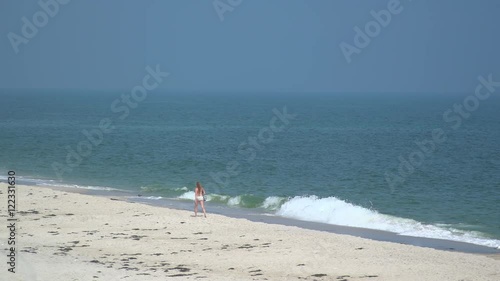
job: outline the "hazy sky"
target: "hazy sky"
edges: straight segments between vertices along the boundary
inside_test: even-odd
[[[37,1],[1,0],[0,8],[0,88],[40,88],[127,89],[139,84],[146,73],[145,67],[159,64],[161,70],[172,73],[161,85],[162,90],[183,91],[325,91],[331,92],[350,91],[380,92],[389,91],[412,92],[473,92],[477,76],[491,73],[500,79],[500,2],[496,0],[400,0],[399,14],[392,14],[390,22],[353,55],[349,64],[339,46],[343,42],[354,46],[355,26],[365,29],[365,25],[374,19],[369,11],[386,9],[393,0],[362,1],[308,0],[242,0],[239,5],[224,13],[222,22],[214,7],[213,0],[141,0],[131,1],[73,0],[59,7],[34,36],[17,45],[19,52],[15,53],[11,40],[13,33],[21,39],[24,16],[33,24],[33,16],[38,15],[38,22],[43,23],[42,9]],[[241,0],[218,0],[222,3],[237,3]]]

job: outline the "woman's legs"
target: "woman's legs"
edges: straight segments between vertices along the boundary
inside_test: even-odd
[[[195,200],[194,213],[195,211],[195,218],[197,216],[198,204],[198,200]]]
[[[204,201],[202,201],[204,200],[200,201],[204,215],[204,217],[206,217],[206,213],[204,205]]]

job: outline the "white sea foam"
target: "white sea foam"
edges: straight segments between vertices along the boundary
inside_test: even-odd
[[[205,196],[207,201],[211,201],[218,200],[222,202],[226,202],[230,197],[228,196],[216,194],[208,194]]]
[[[241,202],[241,196],[235,196],[237,197],[232,197],[228,200],[227,204],[230,206],[236,206],[240,204]]]
[[[185,192],[189,190],[187,187],[183,187],[169,188],[165,186],[159,185],[155,186],[142,186],[140,187],[141,191],[146,192],[156,193],[161,192],[165,192],[165,191],[169,192],[173,191],[177,193],[180,192],[184,191]]]
[[[159,200],[163,198],[164,197],[158,196],[142,196],[140,197],[134,197],[136,198],[140,198],[152,200]]]
[[[195,191],[190,191],[186,192],[176,198],[182,199],[185,199],[194,200],[195,193],[193,192]]]
[[[441,226],[426,224],[410,219],[402,218],[378,213],[377,211],[372,210],[343,201],[334,197],[322,198],[315,196],[310,196],[306,197],[294,197],[285,203],[277,210],[276,214],[285,217],[302,220],[340,225],[373,229],[388,231],[404,235],[420,237],[435,238],[465,242],[497,248],[500,247],[500,240],[490,239],[483,237],[479,232],[459,230],[449,227],[446,228]]]
[[[286,199],[282,197],[272,196],[271,197],[267,197],[262,204],[261,207],[270,210],[275,210],[279,208],[280,206]]]
[[[110,191],[125,191],[123,190],[122,190],[110,187],[102,186],[89,186],[85,185],[67,184],[61,183],[57,181],[49,179],[39,179],[27,177],[20,176],[16,176],[18,185],[20,180],[22,184],[32,185],[53,187],[68,188],[74,188],[91,190]],[[0,175],[0,180],[7,180],[7,177],[1,176]]]
[[[67,188],[71,188],[84,189],[91,190],[110,191],[124,191],[119,189],[109,187],[97,186],[87,186],[67,184],[63,184],[43,183],[37,183],[37,185],[44,186],[49,186]]]
[[[228,196],[216,194],[207,194],[206,196],[205,194],[206,201],[214,201],[227,202],[231,198]],[[177,199],[194,200],[194,195],[195,195],[194,191],[188,191],[177,197]]]
[[[57,183],[53,183],[46,181],[40,181],[36,183],[36,185],[43,186],[63,187],[64,188],[76,188],[80,189],[97,190],[110,191],[114,190],[119,191],[125,191],[123,190],[106,186],[99,186],[87,185],[69,184]]]

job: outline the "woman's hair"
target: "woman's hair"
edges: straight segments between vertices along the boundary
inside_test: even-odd
[[[199,188],[201,188],[201,186],[199,182],[196,182],[196,186]]]

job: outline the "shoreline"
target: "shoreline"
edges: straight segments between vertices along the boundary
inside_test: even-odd
[[[254,222],[261,222],[271,224],[298,227],[304,229],[320,231],[337,234],[347,235],[378,241],[389,242],[447,251],[478,254],[500,254],[500,249],[469,243],[451,240],[432,238],[402,235],[392,232],[380,230],[330,224],[299,220],[267,214],[234,209],[230,210],[226,207],[222,206],[218,208],[206,210],[208,212],[232,218],[245,219]],[[139,198],[125,198],[125,200],[149,205],[175,209],[180,210],[189,211],[192,206],[192,202],[177,202],[168,199],[158,200],[142,200]]]
[[[91,195],[37,186],[17,185],[18,211],[18,271],[11,280],[96,280],[163,280],[168,277],[183,280],[387,280],[497,280],[500,276],[500,256],[445,251],[388,242],[384,242],[297,227],[257,222],[210,213],[208,218],[192,216],[192,212],[137,203],[119,198]],[[7,203],[6,184],[0,182],[0,210],[5,223]],[[0,239],[3,259],[5,259],[7,233],[2,229]]]
[[[478,254],[493,255],[500,255],[500,248],[497,248],[460,241],[444,239],[403,235],[393,232],[375,229],[329,224],[318,222],[306,221],[278,216],[269,213],[259,212],[256,210],[252,210],[233,208],[209,202],[207,212],[232,218],[245,219],[254,222],[263,222],[263,223],[297,227],[305,229],[314,230],[337,234],[349,235],[355,237],[364,238],[376,241],[389,242],[447,251]],[[109,190],[89,189],[65,186],[37,185],[26,184],[26,186],[45,188],[68,192],[93,196],[109,197],[117,197],[121,198],[120,200],[159,207],[192,212],[193,203],[189,201],[164,198],[157,200],[146,199],[149,196],[138,196],[137,192],[133,192],[128,190],[116,189]],[[1,180],[0,184],[5,184]]]

